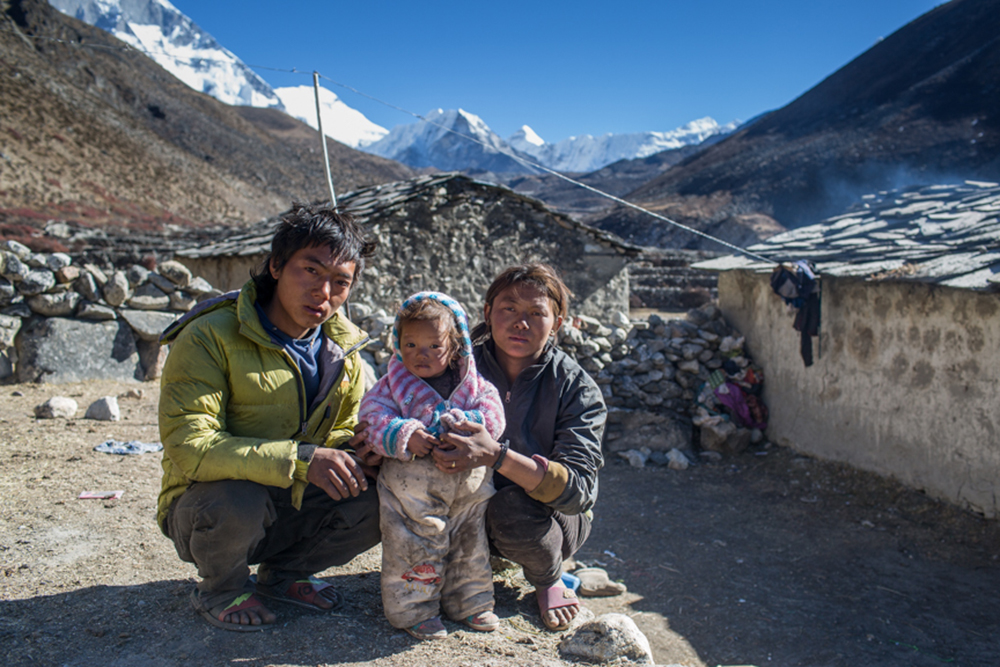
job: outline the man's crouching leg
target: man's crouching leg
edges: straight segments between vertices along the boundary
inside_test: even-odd
[[[280,593],[285,593],[291,584],[307,581],[311,576],[328,568],[345,564],[361,553],[377,545],[380,541],[378,496],[375,482],[369,481],[368,489],[356,496],[334,501],[320,488],[310,484],[306,489],[300,511],[290,505],[290,494],[288,490],[270,489],[272,500],[278,512],[278,521],[268,532],[267,539],[260,552],[254,555],[254,561],[259,560],[258,582]],[[312,605],[323,608],[339,604],[339,598],[333,590],[320,582],[312,583],[324,587],[319,593],[325,600],[312,599]]]
[[[197,586],[197,596],[206,610],[229,604],[242,595],[253,592],[253,586],[249,579],[249,558],[265,538],[266,532],[276,520],[277,513],[266,486],[247,481],[226,480],[214,482],[193,483],[172,505],[167,518],[167,530],[181,559],[195,564],[202,580]],[[275,615],[263,606],[222,617],[225,622],[256,625],[275,622]]]

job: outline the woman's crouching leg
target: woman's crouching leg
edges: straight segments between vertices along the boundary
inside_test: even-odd
[[[590,520],[584,515],[565,515],[529,497],[521,487],[511,485],[498,490],[489,503],[486,515],[486,526],[491,545],[502,556],[522,566],[526,580],[537,588],[552,586],[561,577],[563,561],[571,556],[582,546],[590,532]]]

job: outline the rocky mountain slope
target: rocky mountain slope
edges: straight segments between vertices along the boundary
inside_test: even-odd
[[[1000,178],[1000,91],[996,81],[1000,66],[1000,0],[954,0],[932,10],[892,34],[785,107],[771,113],[720,142],[691,157],[628,195],[629,200],[707,229],[727,220],[770,217],[788,228],[810,223],[840,211],[862,194],[917,183],[947,182],[964,179],[993,180]],[[691,240],[691,235],[663,229],[618,208],[594,223],[637,242],[709,248],[707,244]],[[733,227],[725,221],[730,239],[746,236],[753,226]]]
[[[184,225],[254,222],[286,208],[292,199],[307,200],[329,197],[316,132],[277,109],[232,107],[192,90],[160,67],[101,30],[65,16],[41,0],[0,0],[0,234],[8,237],[31,236],[31,229],[51,219],[76,221],[94,225],[114,224],[145,228],[174,223]],[[328,141],[335,184],[339,191],[410,177],[408,167]]]

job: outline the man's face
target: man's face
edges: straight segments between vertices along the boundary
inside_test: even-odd
[[[329,319],[347,299],[354,280],[355,262],[335,264],[332,250],[327,246],[302,248],[295,252],[284,267],[276,269],[273,264],[268,268],[277,282],[274,296],[265,310],[272,323],[284,333],[295,338],[300,338]]]

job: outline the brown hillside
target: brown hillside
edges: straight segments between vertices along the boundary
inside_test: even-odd
[[[231,107],[189,88],[149,59],[100,30],[65,16],[41,0],[0,0],[0,237],[17,237],[52,218],[96,225],[125,225],[138,228],[159,228],[168,223],[194,225],[255,222],[287,208],[290,201],[329,198],[316,132],[279,111]],[[410,168],[328,140],[334,181],[339,192],[412,176]]]
[[[771,113],[727,139],[695,155],[628,195],[628,200],[658,209],[682,206],[687,199],[708,197],[736,204],[738,209],[770,215],[783,225],[792,228],[834,214],[865,193],[916,183],[946,182],[962,179],[997,179],[1000,172],[1000,0],[954,0],[923,15],[886,38],[785,107]],[[627,217],[616,211],[597,224],[622,233],[616,226],[627,226]],[[664,245],[689,243],[691,236],[667,231],[657,239]]]

